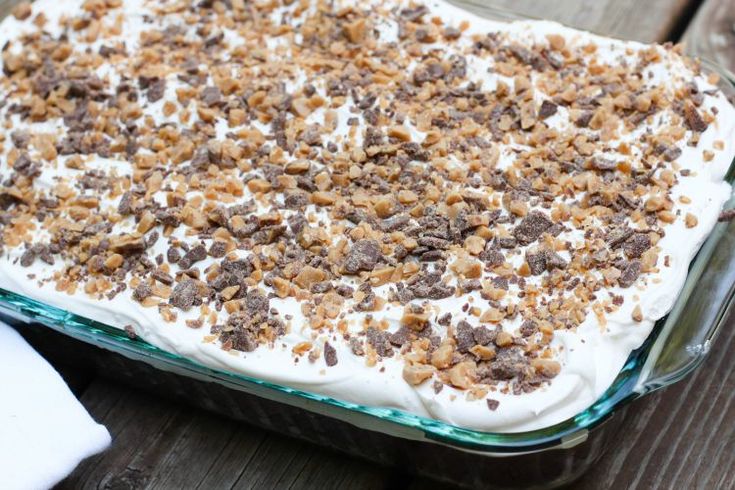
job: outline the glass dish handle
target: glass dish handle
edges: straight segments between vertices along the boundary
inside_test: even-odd
[[[676,382],[694,369],[703,361],[723,323],[728,318],[735,294],[735,221],[717,224],[711,235],[698,254],[704,255],[688,273],[692,275],[680,297],[686,299],[677,302],[663,324],[661,332],[652,346],[634,391],[641,395]],[[729,202],[725,209],[733,207],[733,198]]]

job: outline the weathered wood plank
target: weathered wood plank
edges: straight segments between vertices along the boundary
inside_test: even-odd
[[[80,399],[96,420],[106,425],[113,436],[113,445],[107,452],[83,462],[58,489],[127,488],[165,489],[172,488],[313,488],[317,486],[327,488],[384,488],[391,475],[390,471],[294,440],[186,407],[98,379],[89,386]]]
[[[705,0],[687,29],[684,39],[688,53],[712,60],[730,71],[735,73],[735,9],[732,0]]]
[[[715,342],[712,350],[702,366],[688,379],[635,403],[627,413],[626,430],[611,448],[599,466],[579,483],[579,488],[591,489],[606,488],[731,488],[735,481],[735,406],[733,399],[735,388],[735,371],[731,370],[732,354],[735,349],[735,317],[731,317]]]
[[[126,481],[146,481],[146,475],[135,471],[126,471],[129,462],[134,461],[141,448],[149,448],[151,442],[167,433],[166,427],[177,427],[183,422],[175,417],[179,414],[175,407],[130,390],[121,390],[113,385],[97,380],[87,389],[81,400],[96,420],[106,425],[114,438],[114,450],[109,450],[96,457],[84,462],[63,484],[61,488],[97,488],[101,482]],[[168,422],[173,418],[173,423]]]
[[[203,478],[199,486],[203,489],[232,488],[243,473],[244,468],[247,468],[256,457],[260,457],[259,450],[262,445],[271,435],[261,430],[253,428],[249,430],[241,430],[237,432],[223,449],[216,462]]]
[[[570,26],[614,37],[649,42],[660,42],[668,40],[680,27],[680,22],[686,22],[690,9],[698,2],[694,0],[545,0],[489,0],[488,4],[511,10],[534,17],[555,20]],[[722,0],[726,4],[729,0]]]

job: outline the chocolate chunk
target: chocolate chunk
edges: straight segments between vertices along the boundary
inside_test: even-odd
[[[515,248],[518,244],[518,239],[514,237],[498,237],[496,240],[499,247],[501,248],[506,249],[511,249]]]
[[[331,367],[337,364],[338,362],[336,350],[333,346],[328,343],[330,342],[325,342],[324,347],[323,353],[326,365]]]
[[[368,109],[373,106],[377,99],[377,96],[373,94],[369,94],[365,96],[358,102],[357,106],[360,110],[364,110]]]
[[[641,273],[642,265],[640,261],[636,260],[632,260],[625,266],[619,279],[619,285],[623,288],[627,288],[631,286],[636,280]]]
[[[535,241],[546,231],[553,225],[552,221],[544,214],[538,211],[533,211],[523,218],[523,219],[519,225],[514,228],[512,234],[517,239],[520,244],[525,245],[529,244]]]
[[[41,174],[41,169],[40,165],[32,161],[27,153],[23,152],[18,157],[13,165],[13,170],[19,174],[28,177],[34,177]]]
[[[407,255],[408,257],[409,253],[405,246],[401,244],[397,244],[399,245],[396,245],[393,252],[393,256],[398,260],[403,260]]]
[[[727,209],[729,210],[724,210],[720,213],[718,217],[718,221],[723,222],[727,222],[733,220],[735,217],[735,209]]]
[[[188,251],[180,260],[178,264],[182,269],[188,269],[195,263],[205,259],[207,257],[207,253],[206,249],[203,245],[199,244]]]
[[[176,208],[166,208],[158,210],[155,214],[156,218],[161,224],[165,226],[169,226],[175,228],[179,226],[181,222],[181,218],[179,214],[179,210]]]
[[[664,160],[668,162],[672,162],[680,157],[682,153],[682,150],[678,146],[672,145],[666,148],[662,153]]]
[[[433,262],[441,260],[444,258],[444,253],[440,250],[429,250],[421,254],[420,260],[423,262]],[[419,250],[415,250],[416,253]]]
[[[381,247],[377,241],[368,239],[362,239],[353,244],[345,259],[343,266],[344,271],[348,274],[355,274],[360,271],[372,271],[378,262],[382,257]]]
[[[539,275],[543,273],[546,269],[546,255],[545,251],[540,251],[535,253],[527,252],[525,257],[530,269],[532,275]]]
[[[195,303],[199,298],[199,288],[196,280],[190,279],[185,279],[177,285],[172,292],[169,302],[171,305],[184,311],[188,311]]]
[[[491,281],[494,287],[497,288],[505,290],[509,290],[509,280],[507,277],[498,276],[494,277],[493,277]]]
[[[579,127],[584,128],[588,127],[589,124],[593,116],[593,112],[591,111],[583,111],[575,121],[575,124]]]
[[[152,290],[150,286],[144,282],[141,282],[135,289],[133,293],[133,297],[136,301],[141,302],[148,297],[152,295]]]
[[[325,281],[321,282],[315,283],[310,287],[310,291],[314,294],[322,294],[327,292],[333,289],[333,284],[329,281]]]
[[[257,335],[259,328],[259,323],[254,323],[251,315],[246,312],[237,312],[229,316],[226,326],[228,331],[224,332],[220,339],[224,343],[231,341],[233,349],[245,352],[252,352],[257,348],[258,344]]]
[[[397,331],[389,335],[389,342],[393,345],[400,347],[409,342],[415,336],[410,329],[402,325]]]
[[[154,81],[150,84],[146,92],[146,97],[149,102],[154,103],[162,99],[165,93],[166,85],[165,79],[156,77]]]
[[[489,410],[494,411],[496,411],[500,404],[501,403],[497,400],[489,398],[487,398],[486,401]]]
[[[151,277],[156,280],[166,285],[171,285],[174,281],[173,277],[169,274],[160,269],[156,269],[151,273]]]
[[[539,118],[543,120],[555,114],[556,114],[558,106],[555,104],[547,100],[544,100],[541,105],[538,114]]]
[[[245,304],[246,308],[251,315],[258,313],[263,315],[267,315],[269,310],[269,300],[267,296],[257,289],[252,289],[246,293]]]
[[[470,348],[475,345],[474,332],[473,328],[467,321],[459,321],[455,330],[455,338],[457,345],[457,350],[462,353],[468,352]]]
[[[308,197],[306,193],[302,191],[296,190],[285,195],[284,201],[284,206],[289,209],[301,209],[308,205],[309,201]]]
[[[482,282],[478,279],[469,279],[467,280],[462,280],[459,284],[461,291],[465,293],[475,291],[482,289]]]
[[[400,14],[402,18],[410,22],[416,22],[429,12],[428,8],[424,5],[420,5],[414,8],[406,8],[401,10]]]
[[[513,379],[515,377],[522,374],[525,366],[523,362],[512,358],[495,360],[490,365],[490,375],[492,379],[500,381]]]
[[[443,34],[442,34],[445,39],[450,40],[455,40],[459,38],[461,34],[461,32],[458,28],[450,26],[444,29]]]
[[[362,300],[354,306],[356,311],[371,311],[375,310],[377,302],[377,297],[376,295],[368,283],[363,283],[359,289],[366,293]]]
[[[174,247],[170,247],[167,251],[167,261],[174,264],[179,262],[181,255],[180,251],[176,248]]]
[[[382,231],[388,233],[396,231],[401,229],[408,225],[410,221],[410,216],[403,214],[399,214],[387,219],[383,220],[380,225]]]
[[[225,256],[227,252],[227,245],[225,242],[218,240],[214,240],[210,246],[208,253],[211,256],[215,258],[221,258]]]
[[[695,106],[689,101],[687,101],[683,108],[686,125],[689,129],[695,132],[703,132],[707,129],[708,125],[702,118]]]
[[[431,299],[437,300],[446,298],[455,294],[456,288],[452,286],[447,285],[442,282],[436,284],[432,285],[427,296],[430,300]]]
[[[359,356],[364,356],[365,353],[363,343],[356,337],[351,337],[349,341],[350,348],[353,354]]]
[[[425,247],[432,249],[438,249],[442,250],[447,249],[450,244],[451,243],[447,240],[433,236],[423,236],[417,240],[419,245]]]
[[[408,289],[412,295],[410,299],[417,298],[442,299],[453,295],[456,290],[455,287],[446,285],[442,280],[442,274],[439,272],[434,272],[430,273],[421,273],[414,276],[408,281]]]
[[[527,318],[521,325],[519,329],[522,336],[524,337],[528,337],[532,335],[536,332],[538,326],[536,322]]]
[[[386,331],[379,330],[374,327],[368,327],[366,334],[367,341],[375,350],[380,357],[391,357],[393,354],[393,348],[389,341],[389,335]]]
[[[118,213],[123,216],[131,215],[132,211],[132,203],[133,201],[132,194],[129,190],[122,195],[118,205]]]
[[[497,335],[495,331],[482,326],[474,328],[473,333],[474,340],[476,344],[483,345],[487,345],[494,341]]]
[[[557,253],[548,249],[545,253],[546,257],[546,269],[549,271],[556,269],[565,269],[568,265],[567,261]]]
[[[37,254],[35,247],[30,247],[25,250],[20,259],[20,265],[23,267],[28,267],[32,265],[35,261]]]
[[[491,267],[495,267],[501,265],[506,261],[502,253],[499,250],[491,249],[481,252],[479,257],[485,264]]]
[[[220,104],[222,100],[222,94],[218,87],[213,86],[209,86],[204,88],[201,94],[201,99],[204,104],[211,107]]]
[[[31,135],[28,130],[16,130],[12,132],[10,136],[14,146],[19,149],[23,150],[27,149],[28,144],[30,141]]]
[[[347,285],[341,284],[335,287],[335,292],[341,296],[347,298],[352,297],[354,290],[355,289]]]
[[[615,170],[617,167],[617,163],[613,160],[609,159],[596,155],[590,159],[590,166],[597,170],[606,171]]]
[[[626,240],[623,244],[623,249],[626,255],[630,259],[640,258],[652,245],[650,238],[646,233],[635,233]]]
[[[633,230],[627,227],[623,227],[621,228],[615,228],[608,232],[605,238],[605,240],[611,248],[615,249],[629,239],[633,234]]]

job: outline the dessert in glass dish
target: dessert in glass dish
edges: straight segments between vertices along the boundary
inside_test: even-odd
[[[631,354],[672,308],[684,284],[691,261],[714,226],[732,190],[724,178],[734,157],[735,110],[717,87],[718,80],[673,46],[655,46],[610,39],[543,21],[494,22],[444,2],[209,2],[95,1],[39,2],[19,5],[0,27],[2,51],[0,158],[0,288],[120,329],[153,345],[206,366],[364,406],[392,408],[459,427],[490,432],[521,432],[555,425],[589,408],[611,385]]]

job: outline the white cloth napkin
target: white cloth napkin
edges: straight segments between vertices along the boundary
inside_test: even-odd
[[[111,443],[110,435],[105,427],[96,423],[70,391],[64,381],[48,362],[35,352],[15,330],[0,322],[0,487],[10,490],[41,489],[50,488],[72,472],[81,460],[104,450]]]

